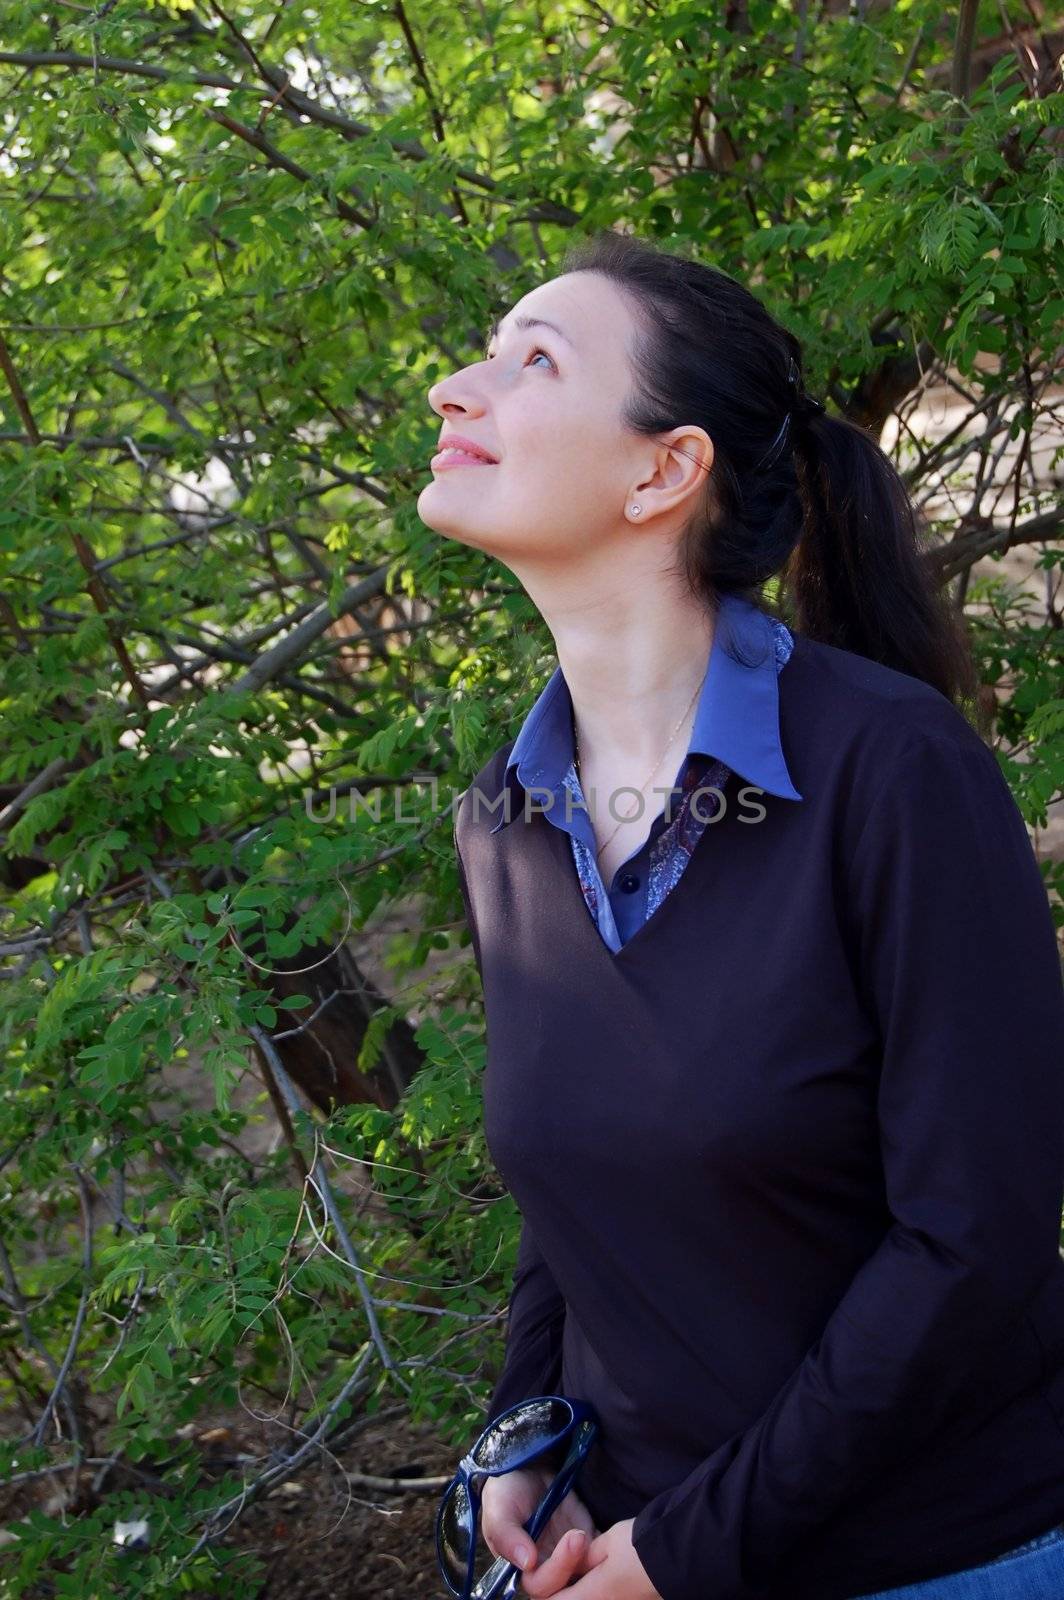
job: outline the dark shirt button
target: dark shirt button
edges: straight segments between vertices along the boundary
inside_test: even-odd
[[[619,886],[622,891],[628,892],[632,892],[638,889],[640,884],[640,878],[636,875],[629,873],[623,876],[619,881]]]

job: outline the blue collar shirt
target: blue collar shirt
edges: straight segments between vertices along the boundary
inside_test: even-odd
[[[572,701],[561,667],[557,668],[524,719],[506,765],[507,809],[491,832],[508,825],[525,804],[544,811],[551,823],[570,836],[572,856],[585,901],[606,945],[615,952],[644,924],[679,880],[702,831],[720,815],[727,778],[735,772],[751,786],[791,800],[803,799],[791,779],[780,742],[778,676],[793,651],[793,637],[786,625],[738,595],[722,596],[712,646],[688,746],[669,792],[642,845],[618,867],[607,889],[598,867],[595,841],[575,763]]]

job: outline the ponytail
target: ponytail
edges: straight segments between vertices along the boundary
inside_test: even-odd
[[[851,421],[826,414],[808,421],[795,438],[794,467],[803,514],[802,534],[781,575],[783,587],[792,600],[797,628],[808,636],[863,655],[929,683],[957,705],[976,711],[979,681],[960,620],[920,550],[913,507],[904,483],[891,461],[871,435]]]

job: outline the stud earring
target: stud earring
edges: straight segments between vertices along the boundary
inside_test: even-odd
[[[633,515],[637,515],[641,513],[641,508],[639,504],[635,504],[631,507],[631,511]]]

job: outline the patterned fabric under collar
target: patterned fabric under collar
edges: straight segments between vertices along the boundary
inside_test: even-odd
[[[688,752],[678,783],[680,792],[671,810],[671,819],[659,832],[653,828],[641,849],[623,865],[627,870],[646,874],[647,886],[643,922],[651,916],[679,881],[697,842],[720,808],[720,798],[704,790],[723,790],[732,768],[714,758]],[[623,943],[611,901],[592,851],[574,832],[570,832],[571,847],[580,887],[591,916],[608,947],[615,952]],[[793,636],[783,623],[773,619],[775,663],[778,674],[793,650]],[[562,781],[581,807],[585,802],[573,758]],[[696,790],[702,790],[697,808],[692,810],[691,799]]]

